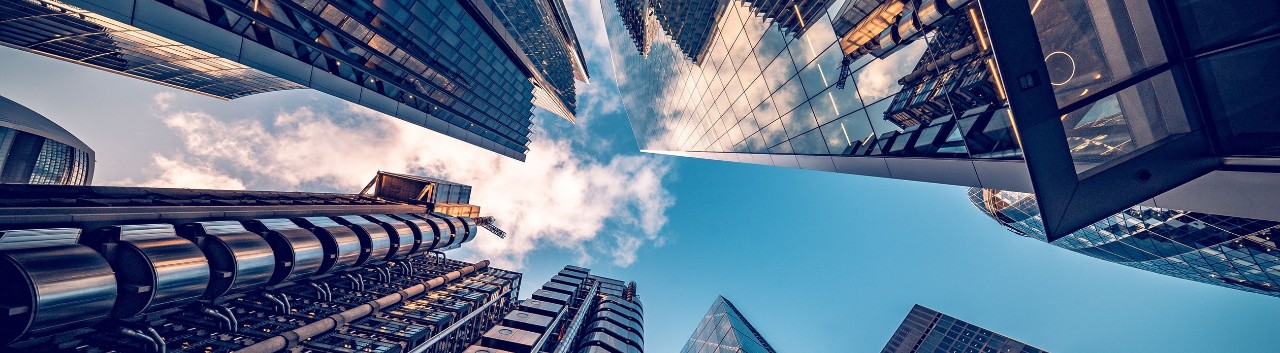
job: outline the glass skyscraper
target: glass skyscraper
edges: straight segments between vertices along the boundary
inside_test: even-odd
[[[1050,242],[1044,234],[1035,197],[1026,193],[970,188],[969,199],[977,208],[1016,234],[1042,241],[1099,259],[1170,276],[1251,292],[1280,297],[1280,251],[1275,237],[1280,236],[1280,222],[1191,212],[1139,205]]]
[[[920,305],[915,305],[883,349],[881,353],[942,353],[963,352],[986,353],[1044,353],[1045,351],[984,328],[936,311]]]
[[[722,296],[718,296],[716,300],[701,321],[680,353],[777,353],[737,309],[730,301]]]
[[[0,2],[0,44],[51,57],[223,99],[233,99],[258,93],[310,87],[516,159],[524,159],[535,104],[572,121],[576,109],[573,81],[587,79],[576,36],[559,0],[490,1],[470,0],[399,0],[372,2],[334,2],[322,0],[108,0],[4,0]]]
[[[1274,100],[1280,69],[1267,63],[1280,52],[1280,5],[1179,0],[1110,2],[1017,0],[848,0],[791,2],[723,1],[601,1],[612,54],[625,109],[642,150],[654,153],[1034,193],[1040,198],[1046,235],[1053,240],[1138,203],[1152,199],[1168,207],[1251,218],[1280,220],[1280,181],[1273,161],[1280,136],[1266,121],[1278,113]],[[1205,193],[1219,195],[1210,201],[1198,196]]]
[[[83,142],[62,127],[43,116],[7,98],[0,97],[0,183],[75,185],[89,185],[92,180],[95,161],[94,151]]]

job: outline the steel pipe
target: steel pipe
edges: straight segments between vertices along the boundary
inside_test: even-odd
[[[238,353],[267,353],[280,351],[292,348],[301,342],[341,327],[347,323],[372,314],[384,308],[404,301],[438,287],[458,278],[488,267],[489,261],[484,260],[416,285],[404,288],[397,292],[365,303],[295,329],[270,338],[236,351]]]

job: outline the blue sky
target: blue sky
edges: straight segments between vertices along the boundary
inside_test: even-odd
[[[567,263],[589,266],[597,274],[636,281],[645,304],[646,352],[675,352],[682,346],[717,295],[729,297],[775,348],[785,352],[874,352],[880,349],[913,304],[921,304],[1054,352],[1275,352],[1274,327],[1280,319],[1280,300],[1149,273],[1094,259],[1009,233],[968,204],[963,188],[914,182],[639,154],[624,113],[618,109],[606,57],[589,55],[593,83],[585,87],[579,125],[541,116],[530,163],[514,163],[310,91],[272,93],[224,102],[0,47],[0,94],[40,112],[75,133],[98,151],[97,184],[229,187],[353,192],[378,169],[445,176],[476,185],[476,202],[495,214],[512,235],[506,240],[484,237],[454,257],[495,258],[505,266],[524,271],[526,295]],[[577,30],[591,34],[593,19],[579,20],[589,9],[574,8]],[[598,41],[584,37],[590,55]]]

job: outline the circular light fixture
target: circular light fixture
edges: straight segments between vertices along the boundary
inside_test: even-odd
[[[506,328],[498,330],[500,334],[502,334],[506,335],[514,333],[513,332],[513,331],[509,329],[504,329]]]
[[[1076,71],[1077,67],[1073,57],[1068,53],[1061,51],[1053,51],[1045,57],[1046,67],[1050,74],[1052,86],[1060,86],[1065,84],[1072,80]],[[1056,76],[1059,77],[1065,72],[1066,79],[1060,82],[1053,82],[1052,78]]]

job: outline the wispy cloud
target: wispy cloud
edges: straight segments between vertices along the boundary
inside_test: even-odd
[[[618,156],[596,159],[577,153],[578,144],[552,137],[535,126],[526,162],[521,163],[422,128],[349,103],[343,109],[304,108],[279,112],[269,121],[220,117],[200,111],[184,111],[163,97],[155,98],[164,123],[183,141],[178,151],[154,155],[142,181],[124,180],[114,184],[202,188],[341,191],[350,193],[360,189],[379,169],[437,177],[474,186],[472,202],[482,207],[483,214],[497,217],[500,225],[512,235],[505,239],[482,235],[456,256],[493,259],[499,265],[518,269],[529,252],[540,246],[555,246],[577,253],[576,263],[588,264],[600,256],[618,266],[627,266],[636,261],[636,252],[645,244],[661,244],[661,231],[667,220],[665,212],[675,201],[663,185],[670,167],[653,156]]]

